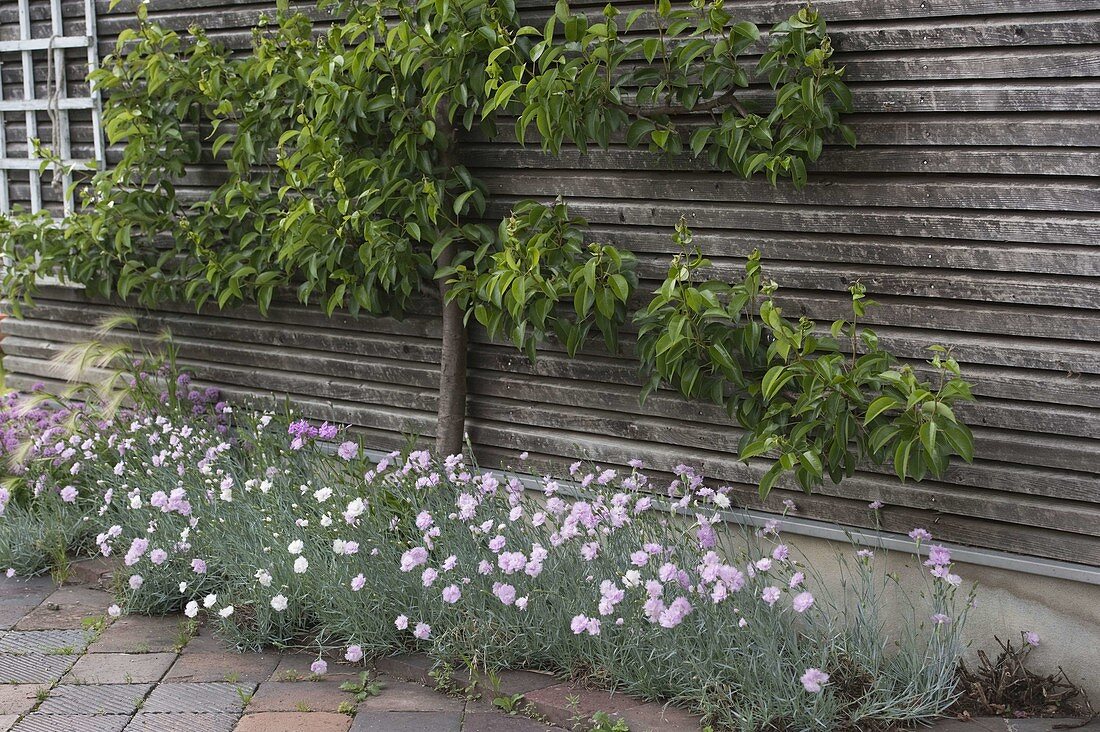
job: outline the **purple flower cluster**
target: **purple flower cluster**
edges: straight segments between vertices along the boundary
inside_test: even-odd
[[[338,428],[325,421],[320,427],[315,427],[304,418],[291,423],[287,433],[294,437],[290,446],[292,450],[299,451],[312,440],[319,439],[327,441],[335,438],[338,433]],[[348,454],[355,443],[345,443],[339,447],[341,457],[349,460],[354,457],[354,453]]]

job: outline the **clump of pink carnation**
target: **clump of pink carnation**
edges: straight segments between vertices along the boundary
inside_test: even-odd
[[[830,675],[817,668],[808,668],[800,678],[801,683],[807,692],[815,694],[820,693],[823,687],[829,681]]]
[[[929,547],[929,552],[928,559],[923,563],[927,566],[944,566],[951,563],[951,554],[949,550],[939,545],[933,545]]]
[[[573,633],[578,635],[585,633],[594,636],[599,635],[601,630],[601,621],[595,618],[590,618],[585,615],[581,614],[574,617],[571,622],[571,629]]]
[[[515,587],[509,584],[499,583],[494,583],[493,588],[493,594],[505,605],[513,605],[517,595]]]
[[[801,613],[809,609],[814,603],[814,596],[809,592],[802,592],[795,597],[792,602],[792,606],[795,611]]]
[[[428,557],[428,553],[426,549],[422,547],[415,547],[403,553],[400,567],[402,572],[410,572],[415,568],[426,563]]]

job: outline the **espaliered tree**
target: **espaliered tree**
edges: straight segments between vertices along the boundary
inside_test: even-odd
[[[606,147],[619,140],[661,156],[689,152],[723,171],[802,186],[827,137],[855,140],[840,118],[851,102],[821,17],[809,6],[772,28],[765,41],[755,24],[735,18],[721,0],[697,0],[674,7],[666,0],[624,15],[609,3],[597,17],[572,11],[565,1],[521,18],[512,0],[364,0],[333,5],[337,20],[320,35],[306,17],[283,9],[255,30],[250,55],[235,57],[195,28],[188,39],[149,22],[138,4],[139,27],[125,33],[93,80],[107,96],[103,123],[112,143],[123,145],[119,163],[90,179],[81,210],[56,227],[41,217],[18,217],[5,222],[8,297],[29,302],[38,273],[53,270],[96,291],[153,305],[169,298],[227,307],[252,302],[264,313],[279,290],[293,287],[300,302],[360,314],[401,316],[419,296],[438,298],[442,313],[442,350],[436,448],[445,455],[462,451],[465,414],[467,327],[472,318],[535,358],[539,343],[553,334],[575,355],[594,326],[613,350],[637,285],[632,255],[608,244],[586,242],[584,220],[571,215],[564,203],[523,202],[498,224],[486,220],[487,189],[458,157],[461,137],[476,128],[491,139],[507,124],[519,141],[556,154],[565,145]],[[767,296],[754,258],[745,283],[689,286],[703,260],[684,251],[650,306],[641,313],[640,357],[650,390],[662,384],[727,405],[747,430],[741,456],[779,455],[762,488],[788,469],[807,487],[851,473],[860,459],[892,460],[901,476],[941,472],[952,451],[969,457],[969,434],[949,410],[952,400],[969,396],[961,379],[945,377],[937,388],[922,383],[869,341],[860,357],[853,322],[850,363],[836,344],[811,336],[811,323],[787,324]],[[212,190],[192,185],[199,174],[215,180]],[[691,234],[681,226],[676,237],[686,248]],[[749,51],[762,53],[754,66],[742,57]]]

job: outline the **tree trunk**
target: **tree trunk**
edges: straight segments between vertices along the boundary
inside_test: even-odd
[[[442,306],[442,344],[437,416],[436,453],[439,458],[462,453],[464,444],[467,388],[467,333],[464,321],[464,314],[457,302],[446,303],[445,296],[449,286],[441,280],[439,284]],[[443,252],[438,262],[439,267],[449,266],[455,254],[455,245],[451,244]]]
[[[439,389],[437,407],[436,452],[439,458],[462,453],[465,440],[465,429],[467,386],[467,334],[463,311],[456,302],[446,302],[446,295],[449,288],[444,279],[438,283],[442,308],[442,340]],[[442,103],[436,113],[437,135],[441,135],[445,146],[440,155],[439,160],[445,182],[453,172],[455,136],[453,127],[448,118],[445,107]],[[444,249],[436,263],[437,268],[450,267],[461,243],[453,242]]]

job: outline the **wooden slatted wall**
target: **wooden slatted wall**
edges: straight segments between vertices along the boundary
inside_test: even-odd
[[[869,318],[890,349],[919,360],[931,343],[949,344],[977,384],[980,404],[961,411],[975,428],[979,461],[953,467],[945,481],[902,485],[884,471],[870,470],[810,497],[788,490],[777,490],[763,507],[777,511],[783,498],[794,498],[800,515],[858,526],[874,524],[867,502],[883,499],[882,527],[893,532],[924,524],[942,539],[1100,566],[1100,185],[1100,0],[819,0],[855,95],[858,150],[828,147],[803,191],[708,171],[690,159],[663,160],[623,148],[552,158],[502,139],[468,141],[463,156],[490,184],[499,214],[518,198],[564,196],[593,223],[593,235],[637,251],[645,279],[661,276],[671,250],[670,227],[684,213],[719,272],[733,273],[753,247],[762,249],[769,274],[781,283],[787,312],[829,321],[845,312],[847,283],[860,278],[880,303]],[[285,303],[265,322],[252,310],[194,315],[182,307],[146,315],[147,330],[171,326],[187,360],[204,379],[223,384],[232,395],[287,392],[313,416],[357,423],[379,448],[404,444],[406,434],[431,435],[439,348],[437,324],[428,312],[397,321],[321,317]],[[709,476],[739,485],[745,505],[759,507],[752,484],[763,468],[734,460],[737,431],[714,409],[661,395],[639,408],[633,360],[595,350],[573,361],[552,346],[534,367],[517,351],[475,334],[471,362],[470,433],[484,462],[499,462],[527,449],[534,461],[588,458],[613,465],[637,456],[665,471],[682,461],[702,466]],[[25,321],[6,320],[5,365],[17,387],[50,376],[47,359],[61,344],[84,339],[104,307],[90,307],[73,291],[55,289]],[[181,28],[196,22],[229,44],[247,44],[247,27],[267,6],[216,0],[151,0],[151,17]],[[790,13],[798,3],[742,0],[730,4],[762,26]],[[99,6],[103,54],[133,18]],[[14,2],[0,4],[0,38],[14,21]],[[526,0],[524,11],[537,18],[548,13],[548,0]],[[8,140],[22,139],[18,120],[7,119]]]

